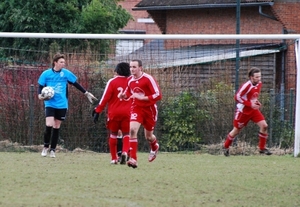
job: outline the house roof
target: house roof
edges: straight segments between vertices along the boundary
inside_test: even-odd
[[[134,10],[164,10],[185,9],[189,9],[210,8],[233,7],[236,7],[238,1],[234,0],[142,0],[141,2],[136,5],[133,9]],[[269,6],[274,4],[274,0],[240,0],[240,5],[241,7],[248,6]]]
[[[232,59],[236,58],[236,50],[234,45],[197,45],[190,47],[186,47],[175,49],[166,50],[164,45],[166,41],[162,40],[154,40],[135,51],[130,54],[123,56],[116,57],[116,61],[125,60],[139,59],[143,60],[143,67],[148,69],[155,68],[164,68],[180,66],[210,63],[216,61]],[[240,58],[247,57],[277,53],[285,49],[282,45],[276,44],[250,44],[246,45],[240,45]]]

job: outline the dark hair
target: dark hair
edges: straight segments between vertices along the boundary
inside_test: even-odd
[[[55,61],[56,63],[59,59],[63,58],[64,59],[65,58],[63,54],[58,53],[56,54],[55,54],[53,58],[52,67],[56,66],[54,64]]]
[[[258,73],[262,71],[260,69],[256,67],[252,67],[249,72],[248,75],[248,77],[253,77],[255,73]]]
[[[129,63],[123,62],[122,62],[118,64],[117,65],[114,71],[119,75],[122,76],[126,76],[126,77],[130,76],[130,68]]]
[[[142,61],[138,59],[134,59],[130,61],[133,62],[138,62],[138,65],[139,67],[142,66]]]

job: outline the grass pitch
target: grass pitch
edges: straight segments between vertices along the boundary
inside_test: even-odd
[[[300,181],[299,177],[300,169],[300,158],[294,158],[290,155],[280,156],[232,156],[228,157],[205,154],[189,154],[159,153],[157,159],[150,164],[147,160],[148,153],[139,153],[138,168],[133,170],[125,165],[110,165],[110,155],[97,153],[56,153],[56,158],[42,157],[37,152],[0,152],[0,185],[0,206],[27,207],[39,206],[44,207],[66,206],[79,207],[91,206],[116,207],[161,207],[168,206],[173,207],[226,206],[268,206],[272,207],[281,206],[300,206]]]

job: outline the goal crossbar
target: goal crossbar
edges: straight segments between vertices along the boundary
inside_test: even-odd
[[[64,33],[27,33],[5,32],[0,32],[0,37],[7,38],[36,38],[69,39],[173,39],[171,40],[180,39],[216,39],[220,40],[227,39],[283,39],[300,39],[300,34],[168,34],[164,35],[160,34],[86,34]]]

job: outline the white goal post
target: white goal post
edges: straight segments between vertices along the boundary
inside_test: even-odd
[[[91,34],[57,33],[24,33],[4,32],[0,32],[0,38],[40,38],[63,39],[142,39],[177,40],[181,40],[202,39],[200,40],[209,39],[222,40],[229,39],[233,40],[246,39],[268,39],[279,40],[286,39],[295,40],[295,52],[296,56],[297,76],[296,100],[295,115],[295,126],[294,149],[294,157],[299,156],[300,148],[300,56],[300,45],[299,41],[300,37],[300,34],[201,34],[164,34],[166,35],[158,34],[99,34]]]
[[[296,81],[297,87],[296,94],[296,98],[295,117],[295,132],[294,149],[294,157],[296,157],[299,155],[300,147],[300,56],[299,58],[300,52],[300,46],[299,39],[297,39],[295,43],[296,64],[297,68],[297,77]]]

